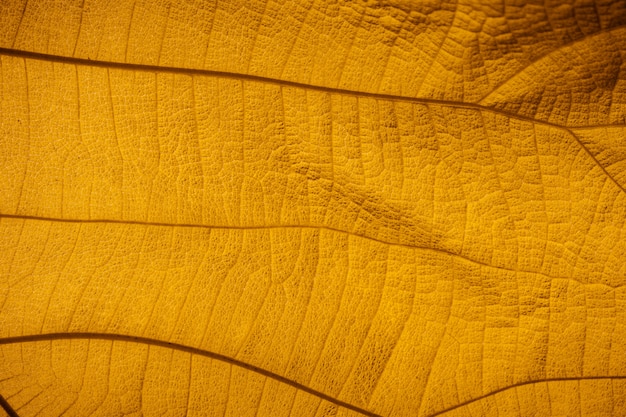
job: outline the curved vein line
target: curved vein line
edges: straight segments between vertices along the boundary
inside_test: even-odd
[[[476,103],[468,103],[455,101],[413,97],[399,95],[375,93],[314,85],[247,74],[189,68],[105,61],[77,58],[4,48],[0,48],[0,55],[12,56],[21,58],[86,66],[159,73],[157,72],[203,76],[212,76],[222,78],[257,82],[286,87],[290,87],[333,94],[346,95],[398,102],[406,102],[415,104],[438,105],[484,111],[514,119],[550,126],[564,130],[572,134],[571,130],[566,126],[555,123],[526,116]],[[626,194],[626,189],[619,184],[602,166],[584,145],[576,138],[577,142],[592,158],[595,163],[600,166],[611,181]]]
[[[606,169],[592,153],[589,149],[574,132],[574,131],[567,127],[563,127],[561,128],[570,134],[579,145],[595,163],[602,171],[605,175],[608,178],[626,195],[626,189],[611,175],[609,173]]]
[[[415,103],[448,105],[446,106],[485,110],[497,113],[502,111],[475,103],[468,103],[455,101],[432,99],[390,94],[368,92],[334,87],[330,87],[318,85],[241,73],[204,69],[129,63],[86,59],[34,52],[0,47],[0,55],[43,61],[69,64],[74,65],[115,69],[146,72],[182,74],[192,76],[207,76],[263,83],[286,87],[290,87],[342,95],[348,95],[393,101],[401,101]],[[512,117],[523,118],[524,116],[511,114]]]
[[[91,332],[81,332],[77,333],[54,333],[0,338],[0,346],[21,343],[31,343],[44,341],[65,340],[104,340],[134,343],[171,349],[217,360],[251,371],[291,386],[327,401],[369,417],[383,417],[383,416],[335,398],[275,373],[218,353],[202,349],[145,337]],[[618,375],[612,376],[564,377],[548,378],[521,382],[497,389],[475,398],[463,402],[431,414],[427,417],[436,417],[470,404],[500,393],[523,386],[541,383],[573,381],[602,380],[624,380],[626,376]],[[5,403],[9,410],[13,410],[4,398],[0,396],[0,406],[5,407]],[[7,410],[11,417],[20,417],[13,411],[13,416]]]
[[[574,39],[561,45],[556,48],[538,56],[528,62],[527,64],[523,65],[516,71],[507,78],[503,80],[492,88],[491,90],[476,101],[477,103],[481,103],[485,101],[493,94],[529,68],[534,65],[553,54],[563,49],[572,47],[579,43],[586,41],[592,38],[623,29],[626,27],[626,25],[620,25],[613,27],[607,27],[597,31],[592,34],[581,37],[583,38]]]
[[[0,408],[4,410],[9,417],[19,417],[18,413],[15,410],[1,394],[0,396]]]
[[[223,230],[261,230],[284,229],[298,229],[325,230],[365,239],[387,245],[395,246],[441,254],[455,257],[479,266],[518,273],[523,273],[536,274],[547,278],[551,280],[557,279],[568,280],[572,280],[583,285],[598,285],[613,289],[619,288],[619,286],[613,286],[603,283],[585,282],[573,277],[568,277],[552,276],[536,271],[528,271],[509,268],[502,266],[496,266],[470,258],[461,254],[450,252],[446,250],[396,242],[392,242],[382,239],[352,232],[328,226],[296,225],[235,226],[171,223],[139,221],[129,220],[99,219],[68,219],[38,216],[6,214],[0,213],[0,219],[5,218],[9,219],[43,221],[62,223],[89,224],[109,224],[166,227],[197,228]]]
[[[495,108],[477,103],[416,97],[361,91],[335,87],[330,87],[241,73],[230,72],[191,68],[117,62],[85,59],[33,52],[0,47],[0,55],[57,63],[63,63],[72,65],[115,69],[144,72],[181,74],[192,76],[201,76],[222,78],[255,82],[285,87],[290,87],[332,94],[345,95],[397,102],[406,102],[415,104],[436,105],[484,111],[505,116],[509,118],[561,128],[566,127],[559,124]]]
[[[54,333],[0,338],[0,345],[60,340],[101,340],[125,342],[154,346],[188,353],[227,363],[249,371],[254,372],[277,381],[283,383],[341,407],[354,411],[368,417],[383,417],[383,416],[330,396],[307,386],[270,371],[227,356],[214,352],[177,343],[173,343],[151,338],[136,336],[89,332],[80,332],[78,333]]]
[[[487,267],[500,268],[454,253],[441,249],[432,248],[397,242],[392,242],[382,239],[352,232],[329,226],[301,225],[292,225],[288,224],[282,225],[242,226],[211,225],[187,223],[177,223],[155,222],[128,220],[102,219],[71,219],[40,216],[18,215],[0,213],[0,219],[5,218],[9,219],[41,221],[82,224],[110,224],[165,227],[198,228],[224,230],[261,230],[284,229],[299,229],[326,230],[373,241],[387,245],[397,246],[420,250],[436,252],[461,258],[472,263]],[[517,272],[524,272],[511,269],[510,271]]]
[[[502,392],[517,388],[522,386],[553,382],[575,381],[598,380],[614,380],[616,379],[621,380],[626,379],[626,376],[618,375],[616,376],[600,376],[578,377],[549,378],[538,380],[533,380],[517,383],[492,391],[488,393],[447,408],[429,415],[428,417],[434,417],[439,416],[472,403],[479,401]]]
[[[203,69],[130,63],[85,59],[6,48],[0,47],[0,55],[50,62],[62,63],[81,66],[104,68],[143,72],[180,74],[192,76],[205,76],[263,83],[285,87],[289,87],[340,95],[347,95],[398,102],[406,102],[416,104],[437,105],[485,111],[496,114],[500,114],[509,118],[561,128],[566,128],[567,126],[545,120],[532,117],[497,108],[477,102],[467,102],[400,95],[370,92],[318,85],[241,73]],[[626,126],[626,124],[600,124],[598,125],[571,126],[571,128]]]

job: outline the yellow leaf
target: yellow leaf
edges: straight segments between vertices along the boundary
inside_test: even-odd
[[[100,416],[147,415],[317,416],[622,415],[626,407],[626,212],[623,139],[626,98],[624,74],[626,7],[621,2],[521,3],[517,2],[311,1],[277,3],[260,1],[41,1],[3,1],[0,13],[0,407],[10,416]]]

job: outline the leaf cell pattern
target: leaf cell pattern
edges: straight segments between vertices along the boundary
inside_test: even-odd
[[[0,4],[0,406],[8,416],[152,416],[381,416],[626,415],[626,182],[624,161],[626,9],[622,1],[340,1],[28,1],[8,0]]]

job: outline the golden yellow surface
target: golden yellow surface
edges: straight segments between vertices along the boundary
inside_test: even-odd
[[[528,1],[208,1],[0,1],[0,407],[8,416],[386,416],[626,416],[626,4],[620,0],[534,2]]]

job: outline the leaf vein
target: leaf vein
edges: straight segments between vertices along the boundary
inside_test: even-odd
[[[236,359],[211,351],[176,343],[173,343],[151,338],[117,334],[95,333],[86,332],[84,333],[53,333],[12,337],[0,339],[0,346],[14,344],[61,340],[97,340],[127,342],[147,345],[151,347],[159,347],[188,353],[224,362],[237,367],[247,370],[288,385],[341,407],[354,411],[368,417],[383,417],[375,413],[330,396],[300,383],[270,371]],[[0,406],[9,410],[13,410],[8,403],[0,396]],[[17,413],[12,415],[7,410],[11,417],[17,416]]]
[[[516,273],[528,273],[540,275],[548,278],[552,280],[557,279],[576,281],[584,285],[588,285],[592,284],[614,289],[621,287],[597,282],[585,282],[573,277],[556,276],[552,276],[536,271],[528,271],[491,265],[457,253],[451,252],[446,250],[396,242],[387,241],[383,239],[351,232],[328,226],[316,225],[288,225],[238,226],[206,225],[183,223],[167,223],[124,220],[100,219],[70,219],[46,217],[35,216],[6,214],[0,213],[0,220],[4,218],[9,219],[28,220],[67,223],[90,224],[107,224],[130,225],[166,227],[196,228],[230,230],[260,230],[283,229],[305,229],[326,230],[373,241],[388,245],[433,252],[455,257],[479,266],[509,271]]]

